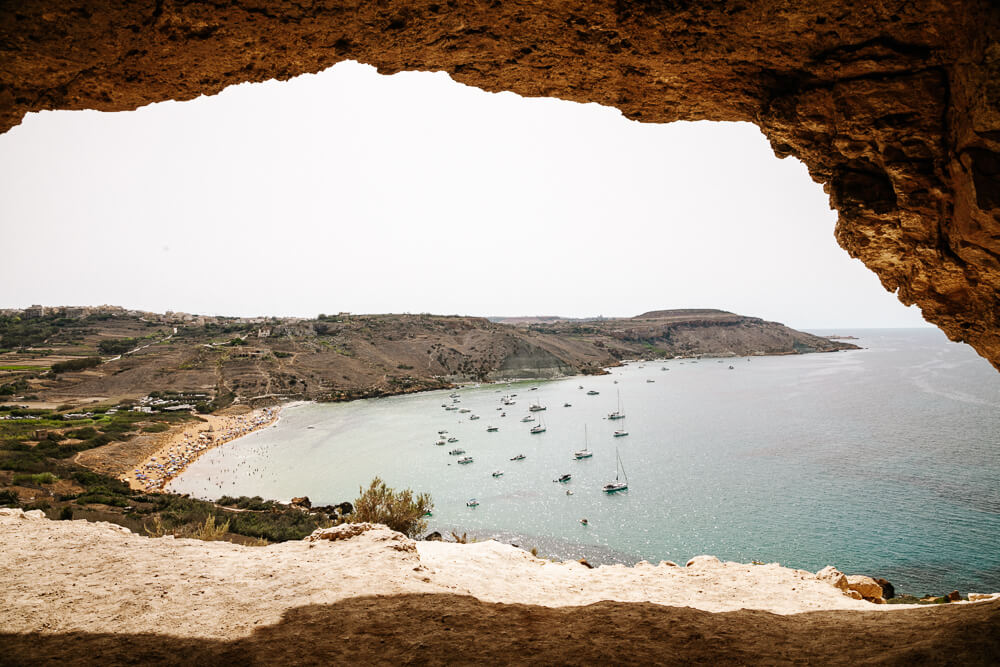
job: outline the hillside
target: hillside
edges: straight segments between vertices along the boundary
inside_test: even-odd
[[[837,351],[855,346],[796,331],[780,324],[717,310],[653,311],[628,319],[569,320],[552,318],[513,325],[476,317],[421,315],[322,315],[315,319],[277,318],[191,318],[114,309],[72,318],[58,312],[31,317],[14,314],[0,316],[0,400],[37,401],[53,404],[135,399],[153,392],[197,392],[215,408],[234,402],[267,403],[287,399],[343,400],[445,387],[455,382],[558,377],[581,373],[597,373],[621,360],[681,356],[742,356]]]

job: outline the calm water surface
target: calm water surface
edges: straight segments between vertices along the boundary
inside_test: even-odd
[[[357,497],[359,487],[378,474],[392,486],[430,492],[436,504],[430,530],[468,532],[480,538],[497,537],[560,558],[585,556],[593,562],[678,561],[708,552],[725,560],[777,562],[814,571],[830,563],[845,571],[887,577],[901,592],[1000,591],[1000,375],[966,346],[949,343],[938,330],[853,330],[865,350],[796,356],[646,362],[612,370],[612,375],[459,389],[464,414],[444,410],[450,391],[337,404],[308,404],[287,408],[277,425],[204,454],[170,489],[204,498],[252,494],[280,500],[307,494],[314,504],[332,504]],[[629,491],[609,496],[600,489],[616,475],[616,446],[629,479]],[[547,432],[533,436],[521,419],[537,400]],[[611,437],[623,422],[605,419],[616,408],[619,391],[629,437]],[[586,424],[593,458],[577,461],[572,454],[583,445]],[[459,466],[448,450],[463,447],[475,463]],[[497,408],[506,393],[517,393],[503,418]],[[436,447],[441,428],[460,442]],[[566,485],[551,481],[565,472],[573,475]],[[472,496],[482,504],[476,508],[465,507]],[[525,461],[508,460],[523,452]]]

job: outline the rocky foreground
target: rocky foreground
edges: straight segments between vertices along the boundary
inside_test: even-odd
[[[980,602],[924,607],[877,605],[845,595],[838,575],[828,570],[818,575],[777,565],[722,563],[712,557],[696,557],[685,568],[666,563],[591,568],[576,562],[553,563],[493,541],[467,545],[413,541],[380,525],[356,524],[318,531],[305,540],[257,547],[183,539],[142,537],[112,524],[47,520],[39,513],[0,509],[0,576],[4,583],[0,608],[0,655],[11,664],[120,662],[221,664],[229,661],[309,664],[356,660],[367,662],[557,662],[674,663],[723,659],[743,663],[905,661],[986,663],[1000,655],[1000,596]]]

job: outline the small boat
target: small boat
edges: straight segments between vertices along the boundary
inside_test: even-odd
[[[538,388],[536,385],[535,387],[531,387],[530,390],[533,391],[537,390]]]
[[[563,407],[572,407],[572,405],[570,403],[566,402]]]
[[[471,409],[465,408],[463,408],[459,410],[460,415],[461,414],[463,414],[471,412]]]
[[[567,482],[571,480],[571,474],[567,473],[562,475],[558,478],[552,481],[559,483],[563,483]]]
[[[457,456],[465,453],[465,450],[460,448],[456,448],[449,451],[449,454]]]
[[[492,472],[492,477],[496,478],[500,477],[504,475],[504,472],[501,470],[497,470]]]
[[[459,397],[459,394],[455,393],[453,393],[449,395],[449,397],[454,399]]]
[[[444,408],[448,411],[454,411],[458,410],[457,406],[447,406]]]
[[[614,481],[606,484],[602,487],[602,491],[606,493],[613,493],[628,489],[628,484],[627,475],[621,462],[619,454],[616,448],[616,477]],[[622,482],[619,477],[619,471],[626,478]]]
[[[618,405],[616,410],[610,413],[607,418],[611,420],[625,419],[625,415],[623,411],[621,406],[620,391],[618,393]]]
[[[527,457],[523,454],[519,454],[509,459],[512,461],[518,461],[523,460]]]
[[[465,456],[457,461],[457,463],[462,464],[468,464],[473,462],[473,457],[469,456]]]
[[[524,423],[535,421],[534,417],[533,417],[529,415],[524,417],[520,421]]]
[[[453,443],[458,442],[459,439],[456,437],[449,437],[447,440],[448,443]]]
[[[537,434],[542,433],[546,431],[546,427],[541,423],[534,426],[530,429],[530,434]]]
[[[587,526],[588,524],[588,520],[585,518],[581,518],[579,521],[580,524],[584,526]]]
[[[614,431],[613,436],[614,437],[624,437],[629,435],[628,431],[624,429],[622,429]]]
[[[598,395],[599,393],[598,391],[594,390],[589,390],[587,393],[587,395]]]
[[[446,444],[445,440],[443,439],[437,440],[434,444],[438,446],[442,446]]]
[[[501,417],[506,417],[506,413],[504,412],[502,412],[500,416]]]
[[[569,496],[573,495],[573,491],[569,489],[567,489],[566,488],[565,495]]]
[[[543,406],[538,403],[535,403],[529,407],[529,411],[534,412],[543,411],[547,409],[547,408]]]
[[[477,420],[481,418],[477,415],[473,414],[474,415],[470,415],[469,419],[472,420]]]
[[[439,435],[443,435],[448,433],[448,431],[446,430],[439,430],[438,433]]]
[[[582,389],[584,388],[583,385],[581,385],[577,388]]]
[[[504,409],[501,407],[497,407],[496,409],[497,411],[501,411]]]
[[[731,365],[727,368],[730,370],[733,370],[734,368],[735,367]]]
[[[646,382],[649,383],[653,383],[656,381],[653,379],[646,379]]]
[[[585,445],[583,449],[575,452],[574,455],[575,459],[579,460],[592,457],[593,455],[592,451],[589,448],[587,438],[587,429],[585,424]]]
[[[668,369],[668,368],[664,366],[659,370],[663,371],[667,371]]]
[[[487,427],[487,432],[496,432],[498,431],[498,427],[492,425]]]
[[[470,499],[466,502],[467,507],[476,507],[480,504],[477,499],[474,498]]]

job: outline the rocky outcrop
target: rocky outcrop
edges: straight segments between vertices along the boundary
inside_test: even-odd
[[[847,577],[833,566],[827,566],[816,573],[816,578],[826,582],[839,589],[846,592],[848,589],[848,582]]]
[[[847,586],[850,591],[854,591],[867,601],[879,603],[884,603],[882,587],[876,582],[874,578],[862,575],[847,575]]]
[[[25,113],[45,109],[126,110],[163,99],[187,100],[240,82],[285,79],[351,59],[375,65],[384,74],[407,70],[445,71],[462,83],[482,88],[616,106],[629,118],[645,122],[705,119],[754,122],[766,133],[777,156],[798,156],[827,191],[839,215],[836,239],[853,257],[861,259],[902,302],[916,305],[954,340],[965,340],[996,365],[1000,359],[1000,131],[1000,7],[990,0],[881,0],[872,3],[841,0],[800,3],[760,0],[735,3],[647,0],[464,3],[321,1],[304,4],[190,3],[157,0],[117,3],[83,0],[48,3],[13,0],[0,6],[0,132],[18,124]]]

